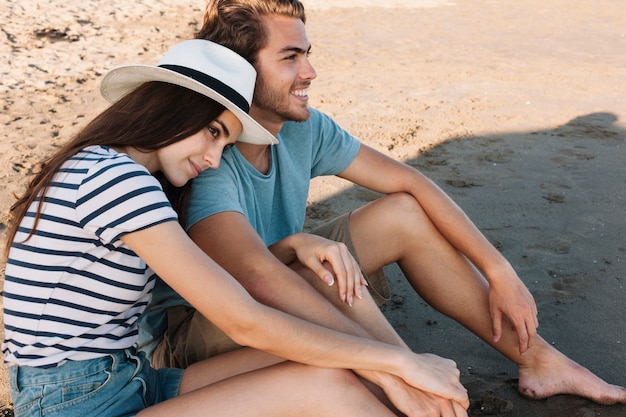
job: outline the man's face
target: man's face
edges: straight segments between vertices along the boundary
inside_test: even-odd
[[[250,113],[254,118],[271,131],[279,128],[286,121],[306,121],[311,113],[308,106],[308,88],[311,82],[317,74],[307,58],[311,47],[307,37],[303,22],[296,18],[277,16],[268,16],[264,18],[268,39],[267,45],[259,51],[255,66],[258,73],[252,108]]]

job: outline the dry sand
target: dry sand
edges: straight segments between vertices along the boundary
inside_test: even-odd
[[[626,245],[624,241],[626,215],[626,15],[620,2],[612,0],[582,1],[456,1],[418,0],[379,2],[364,0],[304,0],[308,10],[308,31],[318,76],[311,90],[312,104],[326,112],[363,141],[422,170],[444,188],[506,256],[535,295],[540,311],[540,333],[551,343],[610,382],[626,386],[626,288]],[[20,191],[37,161],[107,105],[98,93],[99,79],[108,69],[123,63],[153,63],[173,43],[190,37],[200,23],[204,1],[55,0],[51,2],[0,0],[0,94],[2,101],[0,144],[0,232],[3,236],[12,193]],[[474,404],[473,412],[487,414],[491,405],[502,405],[491,415],[524,416],[626,416],[626,406],[603,407],[575,397],[559,396],[543,401],[524,401],[515,391],[516,368],[458,325],[431,309],[407,287],[395,266],[388,267],[394,299],[384,307],[387,316],[415,350],[434,352],[457,360]],[[372,193],[334,179],[317,179],[311,191],[308,226],[377,197]],[[0,407],[10,402],[2,369]]]

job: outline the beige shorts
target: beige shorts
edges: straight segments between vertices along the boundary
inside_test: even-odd
[[[153,353],[152,364],[155,368],[167,367],[184,368],[196,362],[218,354],[227,352],[241,347],[233,341],[203,316],[194,309],[186,306],[178,306],[167,309],[168,328],[162,340]],[[336,241],[344,243],[355,258],[359,262],[351,239],[348,222],[349,212],[339,217],[314,229],[311,233]],[[379,305],[390,299],[390,293],[387,280],[381,267],[381,269],[366,277],[372,297]]]

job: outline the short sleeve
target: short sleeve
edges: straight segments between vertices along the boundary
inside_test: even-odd
[[[341,127],[328,116],[312,108],[308,123],[286,123],[284,129],[281,133],[281,137],[285,137],[297,144],[302,141],[302,137],[307,136],[311,142],[311,178],[324,175],[336,175],[345,170],[355,158],[360,148],[360,142]],[[297,148],[291,152],[298,153]],[[305,133],[303,129],[311,130]]]
[[[186,230],[199,221],[211,215],[227,211],[233,211],[243,213],[245,211],[241,204],[242,198],[243,188],[241,184],[241,178],[238,173],[237,160],[233,158],[232,149],[224,151],[219,169],[209,169],[204,171],[197,177],[193,180],[191,193],[186,212]]]
[[[134,162],[129,158],[125,156],[121,158],[106,159],[99,163],[92,166],[84,180],[79,186],[76,202],[76,210],[82,227],[96,235],[105,244],[113,243],[126,234],[144,229],[168,221],[177,220],[177,216],[156,178],[151,175],[144,167]]]

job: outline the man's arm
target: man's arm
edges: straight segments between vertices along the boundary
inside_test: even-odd
[[[456,203],[451,200],[437,185],[414,168],[394,160],[371,148],[362,145],[357,157],[339,176],[354,183],[378,192],[386,194],[404,192],[413,196],[442,235],[446,239],[461,253],[483,272],[490,285],[490,307],[493,320],[494,340],[498,340],[501,334],[502,315],[506,316],[512,321],[520,336],[527,332],[528,347],[536,333],[536,307],[533,297],[517,275],[510,264],[489,242]],[[519,347],[524,350],[524,346]]]
[[[485,272],[497,264],[508,263],[488,241],[466,215],[458,205],[433,182],[414,168],[393,159],[363,144],[354,161],[338,176],[354,183],[377,192],[388,194],[402,192],[410,194],[418,201],[433,223],[452,245],[464,254],[478,267]]]

